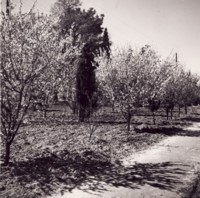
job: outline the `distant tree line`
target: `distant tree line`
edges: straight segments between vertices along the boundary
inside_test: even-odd
[[[114,108],[118,109],[127,121],[127,127],[129,132],[131,117],[137,113],[140,107],[147,107],[152,112],[153,118],[153,122],[155,125],[155,112],[162,107],[166,111],[167,119],[169,118],[169,113],[172,120],[174,107],[177,106],[179,110],[179,117],[180,115],[180,109],[184,108],[186,115],[188,106],[200,104],[200,76],[193,74],[189,71],[185,71],[184,67],[179,62],[177,63],[174,58],[169,57],[165,60],[161,59],[157,52],[147,45],[140,49],[134,50],[131,47],[126,49],[118,49],[112,53],[110,61],[106,61],[103,57],[99,62],[99,68],[97,72],[98,81],[104,93],[104,100]]]

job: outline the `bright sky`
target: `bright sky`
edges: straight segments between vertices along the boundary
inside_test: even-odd
[[[155,49],[164,57],[171,55],[172,57],[177,51],[179,61],[184,64],[186,68],[191,70],[194,73],[200,73],[200,0],[83,0],[83,7],[87,9],[91,7],[95,8],[98,14],[105,14],[104,27],[107,27],[112,41],[116,45],[125,46],[130,45],[134,47],[141,47],[148,43],[150,45]],[[48,13],[52,4],[56,1],[54,0],[37,0],[36,11],[38,8],[41,12]],[[22,0],[24,10],[30,9],[31,6],[34,2],[34,0]],[[19,5],[19,0],[11,0],[14,4]],[[5,5],[5,0],[2,0],[2,9]]]

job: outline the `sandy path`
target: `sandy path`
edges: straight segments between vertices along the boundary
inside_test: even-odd
[[[180,198],[184,190],[187,190],[187,186],[192,183],[197,174],[200,169],[200,123],[196,123],[184,130],[189,131],[196,131],[195,136],[171,136],[147,150],[131,155],[122,161],[123,169],[129,170],[127,175],[119,169],[119,173],[117,174],[116,183],[118,179],[119,185],[112,185],[107,180],[99,182],[96,177],[90,178],[90,182],[86,182],[82,187],[73,189],[73,190],[62,195],[58,194],[50,197],[59,198],[109,198],[158,198],[162,197],[167,198]],[[99,187],[98,191],[91,188],[96,182]],[[92,179],[92,185],[90,184]]]

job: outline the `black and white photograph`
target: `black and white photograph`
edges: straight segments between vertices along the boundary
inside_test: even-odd
[[[200,198],[200,0],[0,0],[1,11],[0,18],[0,114],[0,198]]]

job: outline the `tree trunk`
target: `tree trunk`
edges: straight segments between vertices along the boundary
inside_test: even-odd
[[[128,117],[127,122],[127,131],[130,131],[130,125],[131,117]]]
[[[167,117],[167,121],[169,117],[169,109],[167,107],[166,111]]]
[[[155,121],[155,116],[154,112],[152,112],[153,120],[153,124],[155,125],[156,124]]]
[[[76,115],[77,113],[75,105],[73,103],[73,115]]]
[[[9,18],[10,15],[10,0],[6,0],[6,13]]]
[[[189,113],[188,112],[187,109],[187,105],[185,105],[185,114]]]
[[[54,91],[53,96],[53,102],[54,104],[58,103],[58,92],[56,91]]]
[[[72,107],[73,115],[78,115],[78,112],[77,103],[72,101]]]
[[[79,113],[78,111],[79,115],[79,122],[84,122],[85,114],[85,108],[80,106],[79,109]]]
[[[113,101],[112,103],[112,111],[114,114],[115,110],[115,105]]]
[[[181,106],[179,104],[179,109],[178,114],[180,118],[181,112]]]
[[[10,149],[11,143],[6,141],[5,155],[4,165],[7,166],[9,164],[10,156]]]
[[[171,116],[171,121],[173,117],[173,109],[170,110]]]
[[[130,129],[131,117],[130,107],[128,107],[127,118],[127,130],[129,133]]]
[[[47,110],[48,109],[44,108],[43,113],[43,117],[46,118],[47,116]]]
[[[48,106],[49,96],[47,95],[44,102],[43,109],[43,117],[46,118],[47,116],[47,108]]]

